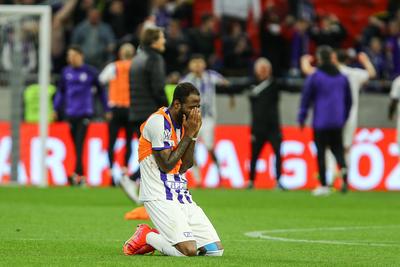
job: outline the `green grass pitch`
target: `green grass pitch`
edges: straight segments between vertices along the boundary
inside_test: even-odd
[[[195,200],[207,213],[217,230],[225,248],[224,257],[209,257],[175,258],[158,255],[125,257],[121,249],[123,242],[131,236],[138,221],[127,221],[123,219],[124,213],[135,207],[118,188],[45,188],[0,187],[0,266],[7,266],[203,266],[400,266],[400,193],[366,192],[350,192],[347,196],[337,193],[327,197],[312,197],[310,192],[302,191],[293,192],[228,190],[193,190],[192,194]],[[262,231],[262,238],[248,237],[245,233]]]

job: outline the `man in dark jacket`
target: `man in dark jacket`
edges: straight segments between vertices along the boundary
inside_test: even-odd
[[[251,144],[252,150],[251,154],[250,175],[248,187],[249,189],[253,188],[256,172],[256,164],[263,147],[266,142],[270,143],[276,156],[275,167],[275,171],[278,188],[284,189],[279,180],[281,176],[281,156],[280,152],[282,139],[280,125],[279,102],[279,88],[275,81],[272,78],[272,70],[271,63],[265,58],[260,58],[256,61],[254,69],[256,78],[256,84],[249,93],[250,97],[252,118],[251,127]]]
[[[165,85],[165,63],[161,53],[165,52],[165,39],[163,31],[157,27],[145,28],[141,36],[140,45],[137,55],[133,59],[130,69],[129,77],[130,83],[130,100],[129,117],[133,131],[139,138],[140,132],[140,125],[153,113],[161,106],[167,106],[168,104],[164,89]],[[132,200],[136,201],[137,195],[136,182],[129,180],[125,174],[121,180],[121,184]],[[134,175],[130,177],[133,181],[140,177],[140,172],[138,170]]]
[[[143,122],[154,112],[161,106],[167,106],[167,99],[164,91],[165,81],[165,63],[161,53],[165,52],[165,39],[164,34],[160,28],[146,28],[141,37],[140,48],[137,55],[134,58],[130,70],[130,119],[139,126]]]
[[[343,128],[348,118],[352,104],[352,98],[349,83],[346,77],[337,68],[331,61],[333,50],[328,46],[320,46],[317,51],[317,58],[319,65],[317,71],[307,78],[304,85],[298,119],[301,128],[303,129],[309,107],[313,105],[313,121],[314,137],[317,150],[318,163],[321,186],[314,190],[314,195],[326,195],[331,192],[327,186],[326,179],[325,153],[328,146],[334,155],[341,171],[343,181],[342,192],[347,192],[347,169],[345,161],[342,134]]]

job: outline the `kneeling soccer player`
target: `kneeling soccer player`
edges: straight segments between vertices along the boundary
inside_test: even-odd
[[[223,250],[220,240],[213,226],[201,208],[192,200],[192,196],[187,188],[187,181],[184,174],[193,164],[195,142],[201,126],[200,95],[196,87],[189,83],[180,83],[175,90],[172,103],[169,108],[163,107],[149,117],[141,127],[141,136],[139,140],[139,159],[141,176],[140,199],[143,203],[156,229],[151,228],[144,224],[139,225],[135,233],[124,245],[123,250],[126,255],[133,255],[144,254],[158,250],[165,255],[176,256],[194,256],[198,255],[215,256],[222,256]]]

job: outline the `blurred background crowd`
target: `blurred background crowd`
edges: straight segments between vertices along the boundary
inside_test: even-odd
[[[36,0],[0,0],[0,4],[49,4],[52,8],[52,38],[51,42],[52,70],[55,79],[66,64],[66,48],[71,44],[79,45],[82,49],[86,62],[101,71],[106,64],[116,59],[118,50],[121,44],[128,42],[137,48],[139,43],[139,34],[143,28],[155,25],[164,28],[167,41],[164,55],[167,74],[174,79],[186,73],[187,64],[192,54],[202,54],[206,59],[209,68],[216,70],[228,77],[250,75],[254,61],[259,56],[264,56],[271,61],[275,77],[292,78],[301,77],[300,66],[300,57],[305,54],[313,54],[317,46],[326,44],[334,48],[346,48],[350,57],[355,58],[358,52],[363,51],[367,53],[377,71],[376,80],[390,80],[400,74],[400,15],[399,11],[400,1],[356,0],[323,1],[315,0],[239,0],[235,1],[223,0],[149,0],[138,1],[118,0],[55,0],[42,1]],[[36,54],[37,40],[28,33],[37,31],[38,26],[33,23],[26,23],[23,54],[24,65],[28,71],[35,72],[38,64]],[[10,69],[12,64],[9,51],[12,44],[12,31],[3,26],[0,68],[4,70]],[[378,86],[370,86],[369,90],[384,91],[386,87]]]

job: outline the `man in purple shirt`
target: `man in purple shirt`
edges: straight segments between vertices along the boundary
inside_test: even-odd
[[[54,99],[54,106],[57,115],[61,113],[64,114],[69,123],[71,135],[74,144],[76,155],[76,164],[74,174],[68,179],[71,184],[77,183],[80,184],[84,182],[82,158],[83,147],[89,121],[94,113],[94,101],[92,88],[96,86],[96,92],[100,97],[103,107],[106,112],[107,119],[110,115],[105,92],[98,79],[98,73],[95,68],[84,63],[84,57],[82,51],[79,46],[70,46],[67,52],[67,60],[69,65],[62,70],[61,77],[58,85],[58,89]]]
[[[333,51],[329,46],[320,46],[317,51],[318,69],[306,79],[303,90],[300,108],[298,116],[298,121],[301,128],[303,129],[309,107],[313,106],[313,120],[312,124],[314,131],[314,138],[317,149],[317,154],[320,180],[322,185],[314,191],[314,195],[326,195],[331,192],[327,186],[326,177],[325,154],[327,148],[329,147],[334,155],[340,168],[343,180],[342,192],[347,192],[347,169],[345,161],[342,134],[343,128],[349,115],[352,103],[351,93],[349,83],[346,77],[340,73],[331,60]]]

